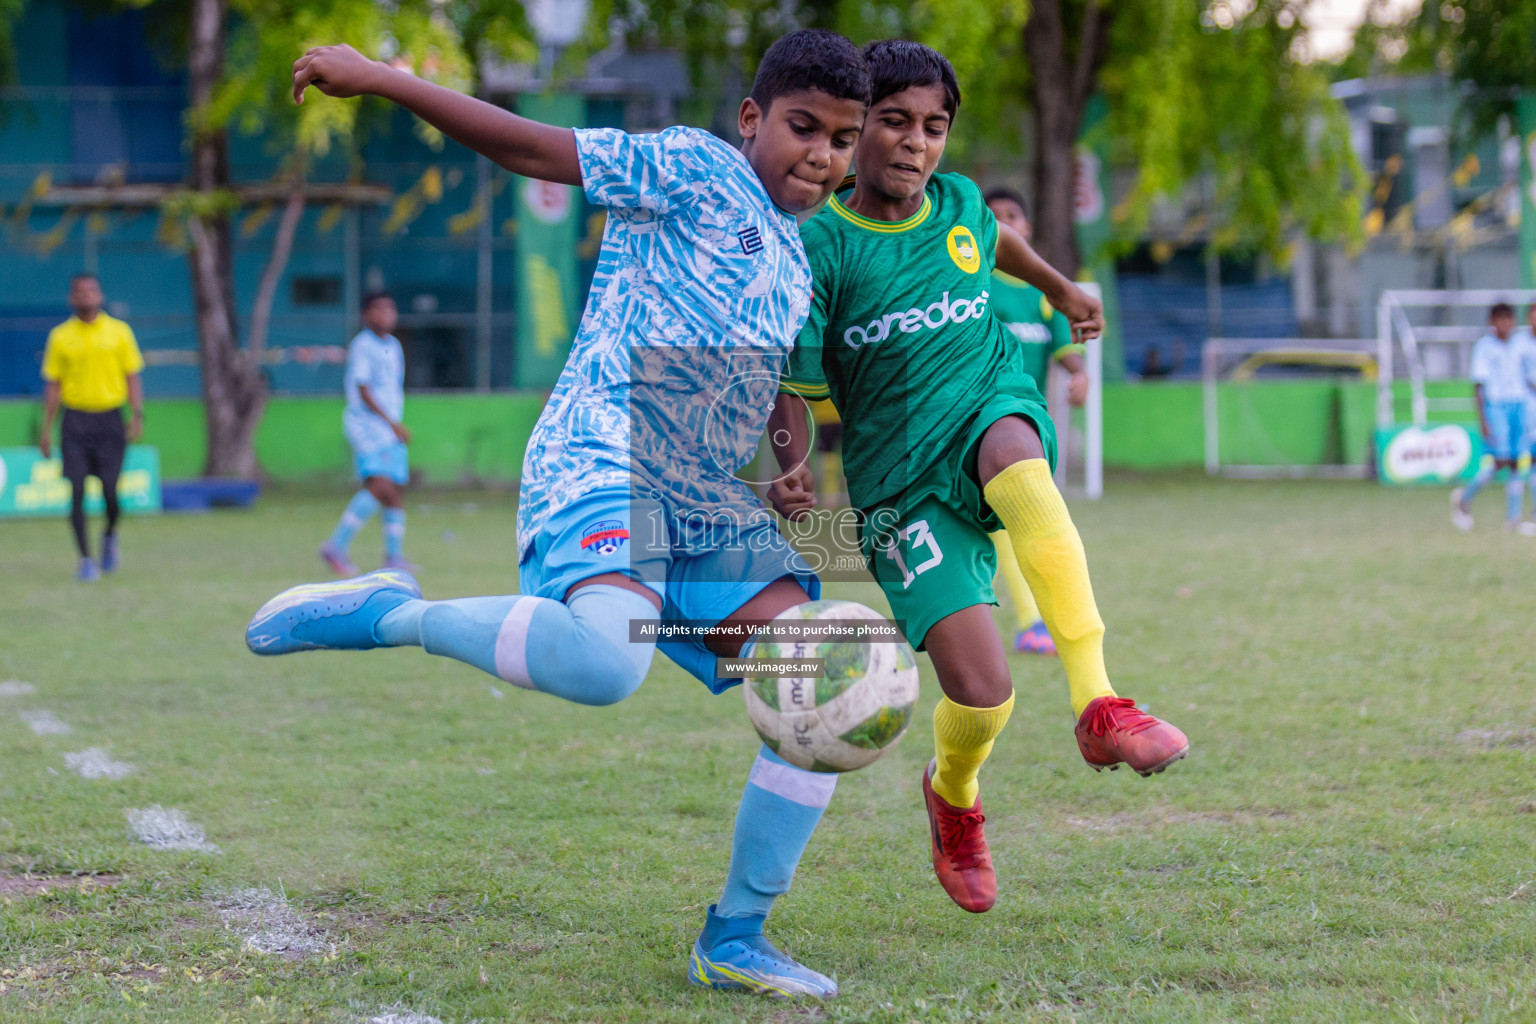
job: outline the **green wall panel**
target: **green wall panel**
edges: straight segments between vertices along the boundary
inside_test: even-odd
[[[546,398],[542,393],[416,394],[407,399],[406,422],[413,432],[412,466],[429,485],[471,482],[511,482],[517,479],[526,442]],[[271,400],[257,436],[258,458],[271,479],[282,482],[346,479],[351,475],[351,455],[341,431],[342,399],[336,398],[279,397]],[[160,448],[163,476],[169,480],[199,475],[206,453],[205,430],[201,402],[190,400],[148,400],[144,442]],[[0,402],[0,446],[35,444],[41,420],[39,402],[5,401]]]
[[[1360,465],[1366,460],[1375,424],[1375,384],[1322,381],[1265,381],[1220,385],[1222,463],[1254,465],[1341,463]],[[412,465],[427,484],[516,481],[526,442],[546,398],[538,392],[411,394],[405,419],[413,432]],[[1204,465],[1203,391],[1199,381],[1106,383],[1104,395],[1104,459],[1106,466],[1140,470],[1192,468]],[[276,482],[339,481],[351,477],[350,453],[341,432],[342,400],[338,397],[278,397],[271,401],[257,437],[258,454],[265,470]],[[159,447],[165,479],[186,478],[200,473],[205,453],[203,414],[198,400],[150,400],[144,442]],[[0,446],[35,444],[40,415],[38,402],[0,400]],[[1446,381],[1429,385],[1431,398],[1462,398],[1470,392],[1465,382]],[[1394,387],[1399,420],[1406,420],[1409,404],[1406,383]],[[1467,416],[1449,408],[1430,417],[1453,422]]]
[[[1204,465],[1202,391],[1199,382],[1138,383],[1104,384],[1103,420],[1104,461],[1107,466],[1136,469],[1160,469]]]

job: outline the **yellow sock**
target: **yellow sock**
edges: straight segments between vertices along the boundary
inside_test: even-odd
[[[1114,695],[1103,660],[1104,624],[1096,608],[1083,545],[1044,459],[1032,459],[1010,465],[985,486],[985,498],[1005,524],[1020,567],[1038,603],[1041,615],[1054,639],[1067,674],[1074,715],[1079,716],[1094,698]]]
[[[1006,702],[993,708],[973,708],[960,705],[943,696],[934,713],[937,765],[932,780],[932,789],[952,806],[964,809],[973,806],[977,800],[979,788],[976,780],[980,767],[990,754],[995,740],[1007,723],[1014,705],[1014,696],[1012,692]]]
[[[1020,569],[1013,548],[1006,531],[999,531],[990,535],[997,551],[998,573],[1005,583],[1017,622],[1017,629],[1022,632],[1035,624],[1040,618],[1036,602]]]

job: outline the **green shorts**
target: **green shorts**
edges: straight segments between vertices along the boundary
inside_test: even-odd
[[[1021,415],[1035,426],[1052,469],[1057,459],[1057,438],[1043,399],[1031,380],[1010,374],[950,445],[909,487],[861,513],[861,544],[864,557],[890,603],[894,619],[914,648],[921,650],[928,630],[943,618],[971,605],[997,603],[992,583],[997,569],[995,548],[989,536],[1004,526],[986,502],[977,474],[977,448],[988,427],[1008,415]]]

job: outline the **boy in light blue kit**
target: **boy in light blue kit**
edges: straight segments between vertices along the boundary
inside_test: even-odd
[[[1507,303],[1496,303],[1489,313],[1490,330],[1473,345],[1471,373],[1482,435],[1487,449],[1477,475],[1463,488],[1458,488],[1451,493],[1453,525],[1464,532],[1473,528],[1471,501],[1501,468],[1509,470],[1505,530],[1528,536],[1536,535],[1536,523],[1522,522],[1523,495],[1531,464],[1526,413],[1530,387],[1520,345],[1512,340],[1515,323],[1514,309]]]
[[[1526,384],[1525,411],[1526,438],[1523,446],[1528,458],[1536,460],[1536,302],[1527,307],[1527,325],[1515,331],[1510,343],[1513,348]],[[1527,473],[1527,482],[1531,490],[1533,502],[1533,513],[1536,513],[1536,474]],[[1525,536],[1536,532],[1536,525],[1527,521],[1517,528]]]
[[[349,555],[350,544],[357,531],[383,506],[384,568],[415,570],[402,556],[406,514],[403,505],[403,488],[409,481],[408,444],[412,436],[402,421],[404,400],[404,353],[393,333],[398,321],[397,305],[387,292],[374,292],[364,298],[361,311],[364,327],[349,345],[345,379],[346,406],[343,417],[344,433],[353,451],[356,474],[363,485],[348,504],[331,536],[320,546],[319,555],[338,575],[355,576],[360,571]]]
[[[716,656],[737,657],[756,625],[819,595],[819,582],[736,472],[752,460],[777,391],[779,374],[810,308],[811,274],[794,217],[822,203],[847,170],[869,100],[869,76],[854,46],[836,33],[808,29],[784,36],[766,52],[739,115],[740,151],[703,131],[679,127],[643,137],[612,129],[574,130],[543,125],[371,61],[343,45],[310,50],[293,68],[295,97],[311,84],[330,96],[382,95],[517,174],[583,188],[590,201],[609,210],[599,263],[569,360],[530,438],[523,466],[518,519],[521,594],[428,602],[409,573],[384,571],[342,582],[297,586],[268,601],[247,627],[247,644],[257,654],[412,645],[468,663],[517,686],[594,706],[621,701],[641,685],[657,645],[645,632],[659,622],[684,621],[723,631],[706,642],[662,642],[661,649],[716,693],[741,681],[717,676]],[[833,996],[837,984],[779,951],[762,934],[773,899],[788,890],[797,863],[832,794],[835,777],[795,769],[763,747],[752,768],[739,810],[728,881],[689,957],[690,982],[777,995]]]

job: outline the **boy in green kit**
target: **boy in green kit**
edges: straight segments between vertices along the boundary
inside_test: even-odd
[[[804,400],[830,396],[844,418],[844,462],[851,505],[862,513],[861,550],[911,643],[930,653],[945,696],[935,712],[936,755],[923,776],[935,870],[946,891],[964,909],[982,913],[996,901],[996,880],[985,838],[976,775],[1012,711],[1013,693],[1006,656],[990,612],[995,556],[989,533],[1005,528],[1067,668],[1081,753],[1096,770],[1125,762],[1144,775],[1159,771],[1188,752],[1184,734],[1114,694],[1103,663],[1103,633],[1079,537],[1051,477],[1056,435],[1018,343],[988,307],[993,265],[1038,286],[1080,331],[1101,327],[1099,305],[1042,261],[1016,232],[1000,227],[974,183],[959,175],[934,173],[960,100],[954,72],[942,55],[921,44],[891,39],[865,48],[874,95],[855,156],[858,171],[801,230],[815,280],[811,312],[791,357],[768,427],[784,474],[769,493],[780,513],[797,518],[816,503],[805,458],[810,442]]]

